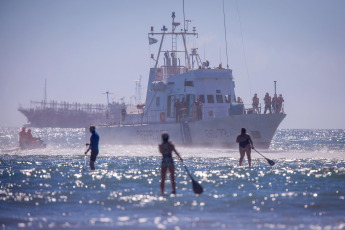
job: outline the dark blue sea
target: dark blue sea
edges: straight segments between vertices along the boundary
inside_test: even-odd
[[[166,196],[160,196],[159,184],[160,180],[160,163],[161,159],[157,146],[147,146],[101,145],[95,171],[83,170],[85,145],[86,139],[84,129],[32,129],[33,134],[42,138],[47,143],[47,148],[34,150],[10,150],[17,146],[19,128],[0,128],[0,174],[0,229],[182,229],[325,229],[345,229],[345,130],[277,130],[269,150],[259,150],[265,157],[276,162],[273,167],[259,154],[252,152],[253,165],[250,169],[246,161],[243,166],[238,166],[239,153],[236,149],[194,148],[176,146],[192,175],[204,187],[204,193],[198,196],[193,193],[191,180],[179,162],[175,158],[177,190],[177,195],[170,195],[171,189],[170,181],[166,181]]]

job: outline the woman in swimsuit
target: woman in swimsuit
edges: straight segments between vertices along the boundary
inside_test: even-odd
[[[166,171],[169,170],[172,186],[172,194],[176,194],[176,186],[174,174],[174,162],[172,156],[172,152],[173,150],[178,157],[180,161],[183,161],[179,154],[176,150],[173,144],[172,144],[167,140],[169,140],[169,136],[167,133],[163,133],[162,136],[162,144],[159,145],[159,150],[163,157],[161,167],[161,181],[160,186],[162,195],[164,195],[164,187],[165,183]]]
[[[241,167],[245,154],[247,155],[249,167],[251,167],[251,149],[254,149],[254,146],[251,138],[249,134],[246,133],[246,129],[244,128],[241,129],[241,134],[237,136],[236,143],[239,143],[239,147],[240,157],[239,164]]]

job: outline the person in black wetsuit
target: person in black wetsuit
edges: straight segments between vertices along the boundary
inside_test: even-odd
[[[246,129],[244,128],[241,129],[241,134],[237,136],[236,141],[236,143],[239,143],[239,147],[240,157],[239,163],[240,167],[246,154],[247,156],[249,167],[251,167],[251,149],[254,149],[254,145],[252,140],[249,134],[246,133]]]
[[[89,129],[92,134],[90,138],[90,144],[87,143],[86,145],[89,145],[89,147],[85,153],[85,156],[89,150],[91,150],[90,163],[90,168],[91,170],[95,170],[94,163],[99,152],[99,147],[98,149],[99,141],[99,136],[96,132],[95,130],[95,126],[90,126],[90,129]]]
[[[169,136],[167,133],[163,133],[162,136],[162,142],[159,146],[159,151],[162,155],[163,156],[162,160],[161,169],[161,181],[160,186],[162,195],[164,195],[164,193],[165,179],[167,170],[169,170],[172,187],[172,194],[176,194],[176,186],[174,174],[174,162],[172,156],[172,154],[173,150],[181,162],[182,161],[183,161],[179,154],[176,150],[173,144],[172,144],[167,140],[169,140]]]

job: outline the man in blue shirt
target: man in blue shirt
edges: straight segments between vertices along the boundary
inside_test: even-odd
[[[95,170],[94,163],[99,152],[99,147],[98,149],[99,141],[99,136],[96,132],[95,130],[95,126],[90,126],[90,133],[92,133],[90,139],[90,144],[87,143],[88,146],[89,144],[89,147],[85,153],[85,156],[89,150],[91,150],[90,163],[90,168],[91,170]]]

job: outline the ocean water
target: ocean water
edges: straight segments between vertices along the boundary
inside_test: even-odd
[[[243,167],[238,166],[239,152],[235,150],[176,146],[187,166],[195,178],[204,187],[204,194],[194,196],[191,180],[179,162],[175,161],[176,171],[177,195],[170,195],[171,187],[170,180],[166,181],[166,196],[160,196],[160,157],[157,146],[143,146],[101,145],[95,171],[84,170],[85,133],[83,129],[46,129],[33,129],[34,134],[41,137],[48,144],[46,149],[1,152],[0,159],[0,229],[345,229],[345,130],[278,130],[269,149],[260,152],[276,163],[272,168],[260,154],[252,152],[253,166],[249,168],[246,161]],[[0,149],[9,149],[16,146],[19,128],[0,128]]]

